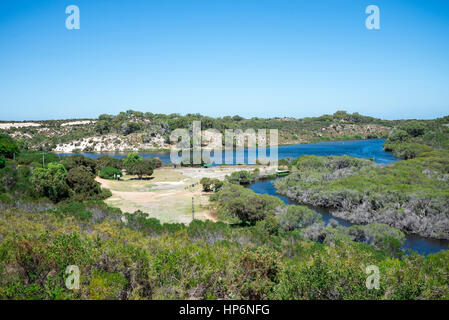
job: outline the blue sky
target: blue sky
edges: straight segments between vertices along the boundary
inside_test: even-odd
[[[130,109],[160,113],[200,113],[212,116],[234,115],[266,117],[283,116],[299,117],[316,116],[342,109],[387,119],[418,118],[433,118],[449,114],[449,1],[377,1],[342,0],[338,1],[260,0],[149,0],[145,1],[95,0],[46,1],[42,0],[0,0],[0,120],[30,120],[96,117],[102,113],[114,114]],[[380,9],[381,30],[368,30],[365,26],[365,7],[375,3]],[[80,8],[80,30],[67,30],[65,8],[72,3]]]

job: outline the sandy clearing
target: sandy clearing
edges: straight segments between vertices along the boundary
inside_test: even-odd
[[[84,120],[80,121],[75,121],[67,122],[60,125],[62,126],[66,126],[81,125],[94,123],[97,121],[95,120]]]
[[[42,125],[38,123],[22,123],[24,122],[19,123],[15,123],[11,122],[12,123],[0,123],[0,129],[7,129],[5,130],[12,128],[32,127],[38,127]]]
[[[194,209],[194,219],[217,221],[216,214],[211,207],[209,200],[210,194],[202,191],[202,187],[199,183],[200,179],[204,177],[223,179],[234,171],[247,170],[253,171],[257,166],[224,166],[226,167],[200,168],[164,168],[156,169],[153,174],[152,179],[146,180],[137,180],[131,176],[126,176],[120,181],[107,180],[97,177],[96,179],[104,188],[108,188],[113,195],[104,202],[112,206],[120,208],[124,212],[133,212],[140,210],[149,214],[149,216],[159,219],[163,223],[182,223],[189,224],[192,220],[192,198]],[[261,174],[271,173],[275,169],[268,167],[258,166]]]

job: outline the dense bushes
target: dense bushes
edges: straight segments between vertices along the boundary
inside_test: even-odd
[[[147,227],[132,223],[124,224],[107,218],[97,222],[75,215],[56,219],[53,213],[28,213],[18,210],[2,210],[0,214],[0,299],[7,299],[449,299],[448,265],[449,255],[447,251],[425,257],[414,254],[397,259],[388,256],[365,245],[337,240],[331,245],[302,241],[295,238],[293,234],[265,237],[262,243],[257,234],[257,227],[234,228],[222,223],[194,221],[190,226],[160,225],[145,218],[140,221]],[[81,277],[79,290],[73,291],[65,287],[67,265],[79,266]],[[379,290],[367,290],[365,268],[369,265],[379,266],[381,277]],[[61,207],[62,211],[84,212],[85,207]]]
[[[0,155],[11,159],[13,158],[14,154],[19,152],[19,149],[17,145],[12,138],[8,135],[4,133],[0,132]]]
[[[92,159],[85,157],[81,155],[73,155],[71,156],[65,157],[61,160],[61,164],[69,171],[74,168],[80,167],[84,167],[87,170],[92,174],[96,175],[96,162]]]
[[[113,167],[106,166],[99,172],[99,176],[104,179],[116,179],[120,176],[122,175],[122,171]]]
[[[111,167],[120,170],[123,168],[123,164],[122,160],[113,157],[107,156],[102,156],[96,159],[97,168],[97,171],[101,171],[102,170],[106,167]]]
[[[346,157],[318,157],[304,156],[295,161],[299,170],[284,178],[277,181],[275,185],[278,192],[300,203],[331,208],[334,216],[343,218],[354,223],[363,223],[377,222],[386,224],[410,233],[415,233],[428,237],[449,239],[449,185],[449,177],[448,173],[449,163],[449,151],[427,152],[413,160],[401,161],[380,167],[369,161]]]
[[[80,201],[96,199],[103,199],[110,196],[110,192],[102,190],[99,185],[95,180],[96,165],[95,161],[79,155],[64,158],[60,163],[49,163],[47,168],[34,168],[31,181],[35,187],[36,192],[43,197],[47,197],[54,202],[58,202],[70,198],[72,200]]]
[[[71,195],[71,191],[67,183],[67,170],[62,164],[58,164],[50,163],[47,168],[38,168],[34,169],[33,173],[32,182],[34,186],[37,193],[44,197],[48,197],[51,201],[57,202],[69,197]]]
[[[449,149],[449,121],[447,117],[434,120],[422,121],[405,121],[396,127],[389,136],[384,145],[384,149],[387,151],[392,151],[396,157],[404,159],[410,159],[414,158],[420,154],[431,151],[433,148],[440,149]]]
[[[93,199],[101,194],[101,190],[99,184],[95,180],[95,175],[90,172],[90,170],[83,166],[70,169],[67,174],[67,183],[73,192],[74,192],[72,196],[74,199],[83,200]]]
[[[4,168],[6,164],[6,160],[4,156],[2,155],[0,155],[0,169],[3,169]]]
[[[203,190],[203,191],[208,192],[212,191],[212,190],[216,191],[220,190],[223,185],[223,181],[222,181],[218,179],[203,177],[200,181],[201,186],[202,184]]]
[[[263,219],[270,215],[274,215],[276,208],[283,206],[283,202],[276,197],[268,195],[259,195],[248,189],[238,185],[232,184],[225,184],[222,188],[218,195],[217,206],[217,212],[221,218],[234,222],[254,224],[255,222]]]
[[[251,172],[245,170],[232,172],[230,176],[226,176],[226,180],[234,184],[247,185],[255,181],[259,178],[259,169],[256,169]]]
[[[17,162],[20,164],[28,165],[32,165],[33,163],[33,167],[42,167],[42,164],[46,165],[50,163],[60,162],[59,161],[59,157],[55,154],[47,152],[25,150],[20,152],[20,153],[17,157]]]

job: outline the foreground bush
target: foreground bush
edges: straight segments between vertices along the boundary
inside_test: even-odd
[[[449,299],[449,252],[447,251],[425,257],[414,254],[399,259],[393,258],[368,246],[351,242],[337,241],[331,245],[298,240],[293,234],[265,237],[261,243],[255,227],[234,228],[222,223],[194,221],[190,226],[176,225],[162,225],[146,219],[126,224],[106,218],[96,222],[75,216],[58,217],[53,213],[28,213],[17,209],[0,211],[0,299],[7,299]],[[365,285],[367,276],[364,269],[370,264],[380,267],[380,290],[368,290]],[[66,288],[65,283],[67,276],[65,270],[68,265],[77,265],[80,270],[80,290],[73,291]],[[79,209],[60,207],[61,211]]]
[[[111,167],[108,166],[104,168],[99,172],[99,176],[104,179],[117,179],[117,177],[122,175],[122,174],[121,170]]]

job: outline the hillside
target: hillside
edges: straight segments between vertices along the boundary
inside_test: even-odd
[[[95,119],[80,119],[25,122],[6,122],[0,123],[0,130],[7,133],[29,149],[62,152],[85,151],[141,151],[166,149],[170,148],[169,140],[170,132],[177,128],[190,128],[193,121],[201,121],[203,130],[214,128],[222,132],[226,129],[279,129],[279,144],[294,144],[336,140],[386,137],[398,122],[378,119],[360,115],[356,113],[350,114],[343,111],[338,111],[332,115],[299,119],[291,118],[256,118],[246,119],[240,116],[213,118],[196,114],[188,114],[184,116],[177,114],[154,114],[150,112],[144,113],[130,110],[114,116],[104,114]]]

